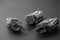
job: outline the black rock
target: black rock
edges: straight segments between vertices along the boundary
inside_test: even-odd
[[[7,22],[8,20],[7,24],[9,25],[7,25],[10,30],[17,32],[21,31],[25,28],[22,27],[22,23],[16,18],[7,18]]]
[[[36,11],[34,12],[29,14],[25,16],[25,19],[28,24],[35,24],[43,20],[43,12],[41,11]]]
[[[33,30],[40,33],[48,32],[46,31],[51,31],[56,28],[58,23],[58,19],[56,18],[50,18],[52,19],[47,19],[37,24],[35,29]]]

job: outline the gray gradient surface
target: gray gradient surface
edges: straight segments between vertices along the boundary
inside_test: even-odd
[[[40,10],[44,12],[46,18],[48,18],[57,17],[60,22],[60,1],[58,0],[0,0],[0,40],[59,40],[60,38],[60,30],[58,34],[52,36],[51,34],[51,36],[43,37],[38,37],[38,36],[35,32],[31,31],[28,31],[27,29],[27,31],[22,34],[24,35],[16,35],[12,33],[8,30],[6,26],[8,25],[4,22],[6,22],[6,18],[12,17],[17,18],[19,18],[22,22],[24,27],[26,27],[25,23],[24,18],[25,15],[35,11],[38,10]],[[54,34],[55,34],[55,33],[54,32]]]

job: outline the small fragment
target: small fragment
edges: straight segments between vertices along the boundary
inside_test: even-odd
[[[52,30],[56,28],[54,27],[56,27],[58,23],[58,19],[56,18],[50,18],[52,19],[47,19],[37,24],[35,29],[33,30],[38,32],[39,29],[39,33],[43,33],[48,31],[52,31]],[[45,31],[40,31],[43,30]],[[41,29],[42,28],[44,29]]]
[[[7,18],[6,20],[8,21],[5,23],[9,24],[7,25],[10,30],[18,32],[19,31],[23,30],[22,23],[16,18]]]
[[[35,12],[28,14],[25,16],[25,19],[28,24],[35,24],[43,20],[43,12],[41,11],[35,11]]]

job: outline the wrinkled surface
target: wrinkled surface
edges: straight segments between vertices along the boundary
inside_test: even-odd
[[[28,24],[33,24],[37,23],[42,20],[43,20],[43,12],[41,11],[36,11],[34,12],[29,14],[25,16],[26,20]]]
[[[8,26],[10,29],[10,30],[17,31],[21,30],[22,26],[22,23],[16,18],[7,18],[7,22]]]
[[[58,22],[58,19],[56,18],[50,18],[52,19],[47,19],[43,21],[36,25],[36,29],[35,27],[34,31],[39,31],[40,33],[40,29],[41,30],[45,30],[41,32],[44,32],[53,30],[56,26]],[[41,28],[42,28],[43,29],[41,29]]]

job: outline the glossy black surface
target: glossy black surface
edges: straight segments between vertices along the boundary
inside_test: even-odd
[[[35,12],[33,11],[39,10],[43,11],[46,18],[48,18],[57,17],[60,22],[60,0],[0,0],[0,40],[60,40],[60,25],[59,26],[58,25],[59,29],[58,31],[51,32],[50,34],[43,35],[43,36],[39,34],[37,34],[31,30],[34,28],[31,29],[30,27],[28,31],[26,28],[27,31],[25,31],[21,34],[15,34],[9,31],[6,26],[8,24],[4,23],[6,22],[6,18],[12,17],[20,19],[23,23],[23,25],[25,28],[28,27],[25,22],[24,19],[24,17],[25,15],[30,13],[31,12]],[[29,26],[31,27],[33,26]]]

